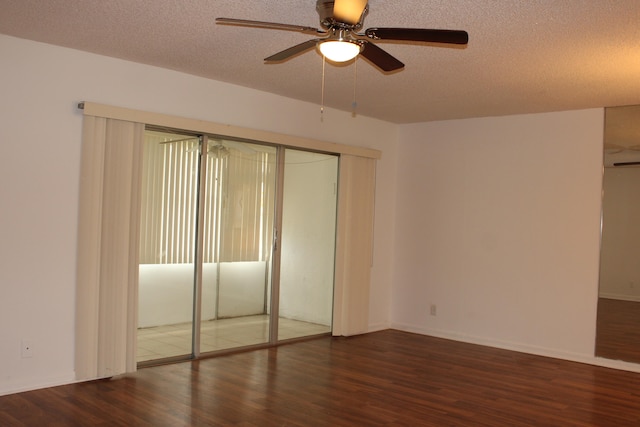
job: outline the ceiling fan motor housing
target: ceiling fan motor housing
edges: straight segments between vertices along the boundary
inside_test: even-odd
[[[334,0],[317,0],[316,9],[319,15],[321,25],[324,29],[337,28],[335,27],[346,28],[353,31],[359,31],[362,27],[364,18],[368,12],[368,5],[365,7],[359,20],[356,24],[350,24],[339,21],[334,16]]]

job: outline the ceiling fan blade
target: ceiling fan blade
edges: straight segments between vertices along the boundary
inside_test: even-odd
[[[366,0],[334,0],[333,17],[338,21],[353,25],[358,24],[367,5],[368,1]]]
[[[467,31],[455,30],[425,29],[403,28],[370,28],[365,31],[366,36],[375,40],[408,41],[459,44],[463,45],[468,43],[468,35]]]
[[[613,166],[617,167],[624,166],[639,166],[640,164],[640,162],[636,161],[631,161],[633,162],[621,162],[613,163]]]
[[[359,53],[383,71],[388,72],[398,70],[403,68],[404,64],[388,53],[374,44],[369,42],[364,42],[363,50]]]
[[[294,56],[302,53],[315,47],[318,43],[318,39],[312,39],[299,44],[284,50],[268,57],[264,59],[266,63],[267,62],[278,62],[286,60]]]
[[[215,20],[217,24],[243,26],[290,31],[294,31],[299,32],[313,34],[324,34],[325,32],[316,28],[305,26],[286,24],[270,22],[249,20],[222,17]]]

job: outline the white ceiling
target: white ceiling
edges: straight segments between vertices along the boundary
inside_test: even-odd
[[[640,104],[640,0],[536,0],[369,0],[370,10],[363,27],[403,27],[460,29],[469,32],[470,41],[466,48],[446,48],[427,44],[381,43],[377,44],[405,63],[405,70],[386,75],[363,60],[357,61],[357,114],[399,123],[565,110],[618,105]],[[153,65],[261,90],[318,104],[321,100],[322,59],[318,53],[311,51],[280,64],[263,64],[263,58],[308,39],[309,35],[285,31],[216,25],[215,17],[229,17],[297,24],[316,27],[319,23],[313,0],[0,0],[0,33]],[[327,106],[350,111],[354,92],[354,67],[327,65],[324,101]]]

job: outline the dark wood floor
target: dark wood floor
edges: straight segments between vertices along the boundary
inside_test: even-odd
[[[640,302],[624,301],[604,298],[600,298],[598,304],[597,338],[596,343],[596,355],[610,359],[627,361],[629,362],[640,363]]]
[[[0,397],[0,426],[378,426],[640,426],[640,375],[621,371],[394,331],[384,331],[350,338],[321,338],[271,349],[247,352],[198,361],[147,368],[120,379],[69,385]]]

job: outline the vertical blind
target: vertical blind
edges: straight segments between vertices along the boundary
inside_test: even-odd
[[[140,263],[149,264],[193,263],[195,255],[198,184],[199,142],[198,138],[189,138],[167,143],[165,135],[146,132],[143,153],[143,171],[141,195],[141,218]]]
[[[244,152],[230,147],[229,155],[217,160],[217,179],[218,183],[220,221],[216,223],[220,231],[220,262],[251,261],[264,261],[271,252],[274,217],[275,183],[276,167],[275,152],[252,151]],[[205,225],[205,238],[212,242],[215,231]],[[211,260],[212,251],[205,251],[204,255]],[[212,208],[204,212],[211,216],[215,215]],[[210,163],[217,159],[209,158]],[[213,178],[209,184],[214,185]]]
[[[375,194],[375,170],[376,164],[374,159],[343,154],[340,158],[339,177],[338,222],[336,256],[334,304],[333,336],[363,334],[368,331],[369,311],[369,294],[370,272],[373,255],[374,198]]]
[[[140,165],[144,128],[143,124],[91,116],[85,116],[83,124],[83,141],[81,167],[78,248],[76,315],[76,376],[79,380],[111,376],[136,370],[135,358],[137,315],[138,240],[140,209]]]
[[[242,151],[231,146],[221,150],[210,150],[207,160],[205,183],[203,230],[203,262],[264,261],[270,252],[274,213],[275,173],[275,151],[249,150]],[[166,135],[150,132],[146,132],[143,159],[142,199],[141,216],[140,259],[141,264],[195,263],[198,184],[199,142],[197,138],[185,138],[166,142]]]

